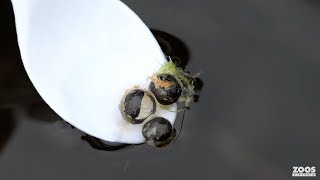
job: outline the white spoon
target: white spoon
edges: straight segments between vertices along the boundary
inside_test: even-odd
[[[135,84],[147,89],[149,81],[148,77],[158,70],[166,60],[157,42],[148,28],[128,7],[118,0],[12,0],[15,15],[18,40],[22,59],[26,70],[32,82],[39,93],[49,106],[65,120],[81,130],[91,135],[107,141],[133,144],[145,142],[142,132],[142,124],[134,125],[124,120],[118,107],[125,90],[131,89]],[[177,113],[169,111],[158,106],[156,114],[166,118],[173,124]],[[170,109],[177,110],[176,103]]]

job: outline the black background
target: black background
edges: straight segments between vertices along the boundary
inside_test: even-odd
[[[199,103],[194,105],[186,115],[183,131],[178,141],[166,148],[158,149],[144,145],[113,152],[98,151],[92,148],[85,142],[80,140],[78,131],[71,129],[41,101],[25,73],[21,61],[17,44],[12,7],[9,0],[1,0],[0,5],[0,163],[0,180],[13,180],[30,179],[34,180],[107,179],[211,179],[291,179],[292,166],[316,166],[320,175],[320,117],[320,3],[316,0],[242,0],[238,1],[226,0],[186,0],[182,1],[162,0],[125,0],[124,2],[138,14],[149,27],[167,32],[181,39],[188,46],[191,57],[187,69],[194,73],[202,72],[201,77],[205,83]]]

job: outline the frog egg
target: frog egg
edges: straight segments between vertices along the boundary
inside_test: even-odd
[[[156,108],[156,104],[154,99],[153,96],[149,95],[147,91],[140,89],[133,89],[126,93],[124,97],[122,98],[121,103],[119,107],[123,115],[126,120],[133,124],[140,124],[155,112]]]
[[[147,89],[150,82],[149,78],[167,61],[160,47],[150,31],[132,11],[119,0],[97,0],[93,1],[81,0],[12,0],[15,16],[17,33],[21,56],[27,73],[39,94],[52,109],[66,121],[88,134],[106,141],[133,144],[138,144],[146,141],[142,133],[142,126],[154,117],[163,117],[173,124],[176,117],[177,104],[162,106],[155,100],[155,108],[150,116],[146,116],[144,121],[139,124],[134,124],[126,120],[120,110],[119,105],[125,93],[137,85],[142,89]]]
[[[163,73],[165,74],[162,74],[154,75],[150,84],[149,87],[151,91],[155,96],[159,103],[163,104],[164,105],[169,105],[174,103],[177,102],[180,97],[182,93],[182,88],[179,81],[171,74]]]
[[[143,130],[143,135],[146,139],[150,139],[156,141],[163,141],[168,139],[171,135],[173,131],[173,128],[170,122],[169,123],[166,119],[157,117],[153,119],[144,125]]]

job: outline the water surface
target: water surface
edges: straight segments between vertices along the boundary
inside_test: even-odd
[[[236,1],[226,0],[207,1],[203,0],[168,1],[145,0],[123,1],[140,16],[149,27],[166,32],[180,39],[186,44],[188,51],[179,53],[190,59],[186,69],[193,73],[202,72],[201,77],[205,84],[201,93],[200,102],[194,105],[186,114],[184,128],[177,142],[164,149],[153,148],[146,145],[128,148],[113,152],[100,151],[93,148],[80,138],[81,132],[71,128],[49,109],[37,94],[25,73],[22,65],[16,40],[13,12],[9,0],[1,0],[0,5],[0,138],[0,178],[5,180],[38,179],[54,180],[87,179],[142,179],[151,178],[155,180],[172,178],[183,179],[290,179],[292,165],[315,166],[320,170],[320,134],[319,130],[320,124],[320,82],[320,4],[315,0],[285,0],[281,1],[251,0]]]

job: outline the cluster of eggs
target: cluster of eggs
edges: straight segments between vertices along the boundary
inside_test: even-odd
[[[164,74],[156,74],[152,76],[150,84],[148,89],[144,89],[137,87],[135,87],[126,92],[120,103],[120,110],[125,120],[133,124],[141,124],[145,122],[142,129],[142,133],[145,138],[147,143],[159,147],[164,146],[168,144],[174,139],[176,132],[170,121],[163,117],[156,115],[155,114],[158,105],[161,106],[168,106],[173,104],[177,102],[180,97],[182,93],[182,85],[180,81],[175,76],[171,74],[166,73]]]
[[[170,60],[162,65],[159,71],[151,76],[148,88],[141,88],[137,86],[127,91],[123,97],[119,106],[122,115],[124,120],[132,124],[143,124],[142,133],[148,144],[160,147],[167,145],[173,140],[176,134],[176,130],[168,119],[162,117],[164,113],[157,113],[158,109],[165,109],[169,112],[171,107],[178,102],[184,102],[184,108],[188,108],[191,101],[195,101],[197,99],[197,95],[195,95],[196,85],[199,79],[193,77],[186,73],[180,68],[179,68]],[[160,108],[156,107],[160,105]]]

